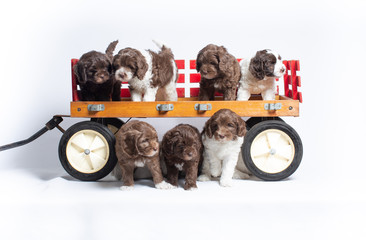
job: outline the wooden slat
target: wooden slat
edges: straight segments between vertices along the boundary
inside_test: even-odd
[[[256,100],[244,101],[195,101],[196,98],[184,99],[174,102],[158,101],[160,102],[134,102],[130,101],[112,102],[71,102],[71,117],[101,118],[105,117],[126,118],[132,117],[137,118],[145,118],[149,117],[153,118],[170,117],[210,117],[217,111],[224,108],[227,108],[232,110],[242,117],[252,117],[259,116],[263,117],[286,116],[299,116],[299,101],[280,96],[279,100],[269,101]],[[168,104],[170,103],[174,105],[174,110],[167,112],[160,112],[156,110],[156,104]],[[279,110],[273,111],[268,111],[264,109],[264,103],[281,103],[283,107]],[[89,112],[87,108],[89,104],[104,104],[106,110],[99,112]],[[194,109],[195,103],[204,104],[210,103],[212,106],[212,110],[199,112]]]

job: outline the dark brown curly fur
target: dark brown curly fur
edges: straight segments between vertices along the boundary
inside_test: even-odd
[[[246,125],[244,120],[238,115],[234,112],[228,109],[221,109],[214,114],[205,124],[204,129],[202,134],[206,134],[210,139],[214,136],[217,141],[227,141],[236,140],[237,137],[243,137],[246,132]]]
[[[192,188],[197,188],[196,183],[199,165],[202,160],[203,146],[200,133],[197,128],[187,124],[180,124],[167,132],[164,136],[162,142],[162,153],[167,169],[167,181],[174,186],[178,186],[178,176],[180,171],[176,165],[182,166],[182,170],[186,172],[184,189],[188,190]]]
[[[227,52],[226,48],[222,46],[218,46],[213,44],[209,44],[199,52],[197,58],[196,63],[196,67],[197,71],[201,73],[201,78],[199,96],[199,100],[214,100],[214,96],[215,92],[219,92],[223,94],[224,100],[236,100],[236,93],[241,74],[240,70],[240,66],[236,58]]]
[[[82,55],[77,63],[74,68],[74,72],[81,90],[81,101],[110,101],[112,97],[113,101],[120,101],[120,91],[121,83],[115,80],[113,76],[112,69],[112,60],[113,52],[118,42],[119,41],[113,41],[108,47],[105,54],[100,52],[95,51],[91,51]]]
[[[122,173],[123,186],[133,186],[134,182],[133,175],[136,164],[146,164],[150,171],[155,185],[162,182],[163,178],[160,166],[159,155],[159,144],[156,130],[149,124],[141,121],[133,120],[122,126],[116,135],[116,154]]]
[[[263,80],[266,77],[275,77],[274,73],[274,68],[277,61],[276,57],[272,54],[268,54],[268,50],[261,50],[263,51],[258,51],[255,56],[251,59],[250,63],[249,68],[250,73],[259,80]],[[281,58],[279,55],[279,59],[281,60]]]

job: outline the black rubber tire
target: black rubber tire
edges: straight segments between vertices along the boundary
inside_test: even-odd
[[[111,132],[115,135],[117,132],[122,126],[125,122],[117,118],[91,118],[92,123],[93,122],[97,122],[108,127]]]
[[[253,126],[247,133],[244,140],[244,144],[242,146],[242,155],[244,163],[251,173],[257,177],[263,180],[270,181],[278,181],[286,178],[292,175],[296,171],[300,164],[302,159],[303,151],[303,147],[302,142],[299,136],[295,130],[290,126],[283,121],[273,120],[267,120],[259,123]],[[251,154],[251,147],[253,142],[257,135],[264,131],[271,129],[276,129],[281,131],[288,135],[291,139],[294,145],[294,155],[293,159],[291,163],[287,168],[280,172],[274,173],[270,173],[263,171],[256,166],[252,159]]]
[[[68,174],[77,179],[84,181],[95,181],[100,179],[108,175],[112,171],[115,166],[117,162],[115,151],[115,137],[107,127],[99,123],[91,121],[85,121],[75,124],[68,129],[67,129],[60,140],[58,152],[59,152],[59,158],[62,165]],[[106,141],[108,145],[109,151],[108,158],[106,164],[99,170],[95,172],[89,173],[80,172],[71,165],[67,157],[66,150],[69,141],[73,135],[83,130],[92,130],[102,135],[102,136]]]
[[[255,125],[261,122],[265,121],[274,120],[278,120],[284,122],[284,120],[278,117],[253,117],[249,118],[246,122],[246,129],[249,130]]]

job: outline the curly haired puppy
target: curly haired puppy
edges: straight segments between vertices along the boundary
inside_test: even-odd
[[[239,85],[237,100],[248,100],[252,94],[261,94],[263,100],[275,100],[276,88],[275,83],[275,79],[283,76],[286,70],[286,66],[282,63],[282,59],[280,55],[270,50],[263,50],[257,52],[255,56],[248,60],[244,58],[240,63],[242,75],[240,82],[240,87]]]
[[[120,94],[121,82],[115,80],[112,73],[112,66],[113,52],[118,42],[119,41],[115,41],[110,44],[106,50],[106,54],[99,52],[95,51],[91,51],[82,55],[77,63],[74,67],[74,72],[81,90],[81,101],[111,101],[111,97],[113,101],[120,101]]]
[[[142,51],[131,48],[127,48],[120,50],[113,60],[113,65],[115,72],[115,78],[123,82],[128,82],[132,101],[155,101],[158,90],[162,91],[161,96],[165,98],[157,100],[176,101],[178,98],[176,88],[176,84],[178,77],[178,70],[171,49],[162,44],[155,42],[160,49],[160,52],[156,53],[150,50]]]
[[[202,173],[197,180],[201,181],[207,181],[211,179],[211,176],[216,177],[221,176],[220,181],[220,185],[224,187],[231,186],[232,184],[232,178],[249,178],[248,174],[240,171],[237,167],[239,153],[241,149],[246,131],[245,121],[241,119],[242,118],[229,109],[221,109],[214,114],[205,124],[202,134],[202,139],[204,147],[203,158],[204,156]]]
[[[198,171],[198,168],[202,158],[203,147],[200,133],[199,133],[198,129],[188,124],[180,124],[175,127],[167,132],[164,136],[162,142],[162,152],[163,158],[165,162],[167,170],[167,181],[174,186],[178,187],[178,179],[179,171],[185,171],[185,182],[184,189],[187,190],[196,189],[197,187],[196,183]]]
[[[149,124],[141,121],[133,120],[123,125],[117,133],[116,136],[116,154],[122,173],[123,187],[122,185],[121,190],[129,190],[133,188],[134,182],[133,174],[136,167],[144,167],[146,164],[152,175],[155,187],[159,189],[169,189],[174,187],[170,184],[165,182],[163,178],[160,166],[159,153],[159,144],[156,130]]]
[[[241,74],[239,64],[236,58],[227,52],[226,48],[222,46],[218,46],[213,44],[209,44],[199,52],[197,57],[196,64],[196,70],[201,73],[201,78],[199,96],[199,100],[214,100],[214,96],[215,92],[219,92],[223,94],[224,100],[236,100],[236,93]]]

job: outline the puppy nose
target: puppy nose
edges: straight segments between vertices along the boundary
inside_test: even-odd
[[[192,157],[193,153],[192,155],[192,152],[190,152],[186,154],[190,157]]]
[[[226,136],[220,134],[218,135],[220,139],[224,139],[225,137]]]
[[[281,68],[280,72],[283,73],[285,72],[285,68]]]
[[[126,73],[119,73],[119,77],[123,79],[126,77]]]
[[[156,151],[159,149],[157,147],[153,147],[153,150]]]

